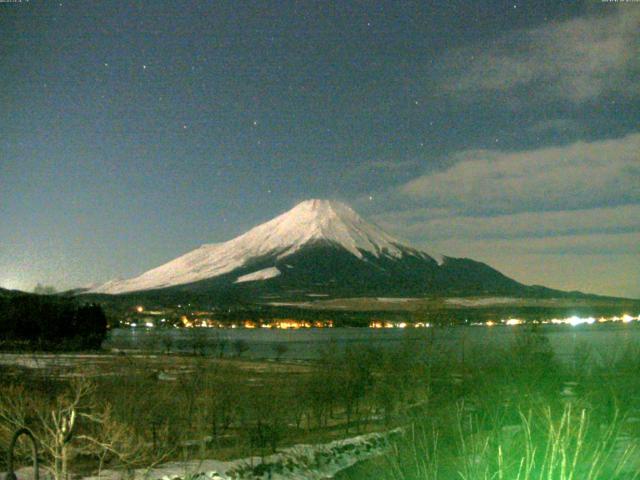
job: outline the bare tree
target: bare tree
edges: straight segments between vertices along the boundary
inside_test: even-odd
[[[208,329],[202,328],[193,328],[188,330],[189,335],[188,338],[188,343],[192,351],[193,355],[205,355],[206,347],[207,347],[209,334]]]
[[[42,449],[45,466],[54,480],[69,480],[69,462],[77,455],[82,454],[97,457],[101,469],[105,461],[112,458],[127,466],[149,459],[149,453],[142,442],[132,430],[114,419],[108,406],[100,406],[95,402],[93,384],[80,376],[71,380],[68,390],[49,402],[44,399],[28,397],[23,387],[10,387],[5,395],[0,398],[0,428],[5,437],[8,431],[26,427],[34,433]]]
[[[164,353],[167,354],[171,353],[171,351],[174,345],[174,340],[172,335],[172,331],[168,330],[166,330],[162,332],[161,338],[161,342],[163,346]]]
[[[288,344],[280,342],[282,343],[277,343],[273,345],[273,350],[276,355],[276,361],[280,361],[281,357],[289,350]]]
[[[249,350],[249,346],[247,342],[242,339],[238,339],[233,343],[233,347],[237,357],[241,357],[243,353]]]

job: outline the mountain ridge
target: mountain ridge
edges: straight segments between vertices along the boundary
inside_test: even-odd
[[[315,295],[337,297],[459,295],[507,295],[521,297],[566,296],[570,293],[539,286],[528,286],[508,277],[487,264],[470,259],[436,255],[402,242],[379,227],[362,219],[354,210],[340,202],[312,199],[300,203],[288,211],[226,242],[206,244],[155,268],[130,279],[111,281],[86,291],[81,294],[137,295],[152,294],[176,298],[189,295],[253,303],[265,302],[269,298],[289,299]]]

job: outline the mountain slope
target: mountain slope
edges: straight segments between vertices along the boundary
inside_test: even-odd
[[[400,242],[376,226],[365,222],[350,208],[342,203],[323,200],[309,200],[299,204],[291,210],[227,242],[216,244],[208,244],[130,280],[110,281],[89,291],[96,293],[116,293],[163,288],[190,283],[219,276],[243,267],[260,258],[270,256],[280,259],[292,254],[305,246],[321,241],[335,243],[360,260],[366,253],[375,257],[386,256],[400,259],[405,252],[413,250],[420,255],[431,258],[426,253],[401,246]]]
[[[461,295],[494,294],[527,295],[532,288],[518,283],[486,265],[472,260],[437,256],[404,244],[378,227],[365,221],[343,203],[323,200],[307,200],[289,211],[227,242],[206,245],[132,279],[108,282],[90,290],[90,293],[120,294],[147,291],[174,293],[185,292],[215,292],[250,298],[278,295],[289,297],[310,294],[318,294],[335,296],[452,294]]]

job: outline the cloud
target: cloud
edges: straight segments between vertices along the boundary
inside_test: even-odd
[[[528,284],[540,284],[555,288],[640,298],[640,276],[636,275],[640,267],[640,205],[627,205],[618,207],[576,211],[550,212],[530,212],[492,217],[447,216],[444,211],[425,208],[377,215],[374,220],[388,230],[431,252],[457,257],[468,257],[485,262],[507,275]]]
[[[573,235],[565,235],[536,238],[520,238],[488,239],[458,238],[442,239],[427,243],[432,248],[439,248],[444,254],[470,256],[475,258],[491,251],[495,255],[521,254],[556,255],[631,255],[639,258],[640,231],[626,233],[592,233]]]
[[[375,217],[376,222],[393,231],[401,231],[405,236],[413,238],[427,238],[431,241],[443,239],[513,239],[524,238],[528,239],[548,237],[573,236],[588,234],[611,234],[640,233],[640,204],[582,210],[539,212],[526,212],[509,215],[472,217],[464,216],[446,215],[441,211],[422,210],[380,215]],[[640,238],[638,238],[638,251],[640,254]]]
[[[398,194],[420,206],[431,208],[445,208],[468,215],[507,214],[536,211],[588,209],[635,203],[640,203],[640,136],[636,133],[617,139],[588,142],[577,142],[569,145],[517,152],[506,152],[491,150],[471,150],[455,154],[452,159],[452,165],[445,170],[420,176],[399,187]]]
[[[514,93],[521,89],[526,98],[541,96],[549,100],[560,99],[579,104],[612,92],[628,97],[640,95],[640,86],[636,80],[640,70],[640,58],[637,53],[640,46],[640,10],[634,5],[629,8],[622,6],[611,8],[612,12],[605,15],[590,15],[511,33],[481,47],[465,48],[453,52],[445,63],[446,79],[442,87],[445,92],[461,95],[508,92]]]
[[[514,152],[491,150],[468,150],[451,155],[444,169],[424,174],[399,186],[384,200],[396,210],[376,214],[373,218],[382,227],[431,252],[480,260],[523,282],[604,294],[640,297],[637,271],[640,265],[640,132],[619,138]]]

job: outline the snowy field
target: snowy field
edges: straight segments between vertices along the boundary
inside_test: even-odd
[[[387,434],[373,433],[327,443],[311,445],[307,444],[298,444],[263,458],[257,457],[244,458],[230,461],[221,461],[209,459],[196,461],[166,463],[150,469],[139,469],[134,471],[131,479],[164,480],[239,480],[248,479],[301,480],[330,479],[337,473],[359,462],[383,454],[389,447],[387,439],[389,435],[397,434],[400,430],[395,430]],[[86,477],[82,480],[121,480],[123,472],[116,470],[104,470],[98,476]]]

